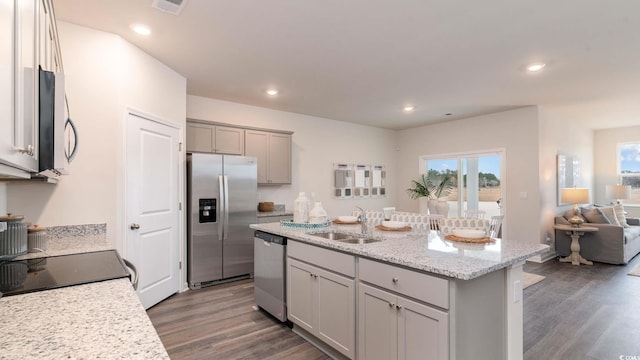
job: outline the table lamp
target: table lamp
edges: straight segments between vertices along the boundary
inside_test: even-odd
[[[589,193],[588,189],[584,188],[578,188],[574,187],[572,188],[562,188],[561,201],[563,203],[573,203],[574,205],[573,210],[574,216],[568,220],[574,227],[579,227],[585,221],[579,216],[580,212],[577,204],[584,204],[589,202]]]
[[[615,185],[606,185],[606,198],[611,199],[615,199],[618,204],[622,204],[620,200],[627,199],[631,198],[631,185],[622,185],[619,184]]]

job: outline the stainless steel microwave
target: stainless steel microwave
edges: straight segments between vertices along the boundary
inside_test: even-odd
[[[68,112],[65,91],[65,81],[64,74],[47,71],[39,69],[39,123],[38,127],[39,139],[38,155],[39,169],[38,174],[48,177],[56,177],[64,174],[68,174],[67,167],[77,152],[78,146],[78,135],[76,126],[68,116]]]

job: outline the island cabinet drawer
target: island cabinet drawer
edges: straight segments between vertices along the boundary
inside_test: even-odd
[[[355,278],[355,257],[351,255],[345,254],[340,252],[302,243],[289,239],[287,247],[287,256],[325,268],[334,272],[339,273],[352,278]]]
[[[360,280],[425,302],[439,307],[445,309],[449,309],[449,293],[448,280],[388,264],[361,258],[359,260],[359,278]]]

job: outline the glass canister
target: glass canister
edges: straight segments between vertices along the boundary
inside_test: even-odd
[[[25,216],[21,215],[8,214],[5,216],[0,216],[0,222],[6,222],[6,230],[0,232],[0,259],[9,259],[27,252],[27,224],[22,222]]]
[[[28,228],[28,252],[32,253],[33,252],[42,252],[47,250],[48,235],[45,228],[37,225],[34,225]]]
[[[307,198],[304,192],[300,192],[298,196],[294,202],[294,223],[307,223],[308,221],[309,203]]]
[[[322,202],[315,202],[315,206],[309,211],[309,223],[316,224],[320,224],[326,222],[328,218],[327,213],[322,206]]]

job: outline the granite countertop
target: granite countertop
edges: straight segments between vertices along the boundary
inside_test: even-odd
[[[128,279],[111,280],[0,298],[0,359],[76,359],[99,358],[138,359],[170,359],[144,308]],[[50,228],[50,237],[46,251],[26,254],[16,258],[21,259],[113,249],[106,237],[106,224]]]
[[[167,353],[128,279],[113,280],[7,297],[0,299],[0,359],[87,359],[91,358],[136,359],[170,359]]]
[[[258,211],[257,213],[257,217],[269,217],[288,216],[293,216],[293,211],[281,210],[280,211],[274,210],[275,211],[267,212],[262,212]]]
[[[470,280],[520,262],[530,257],[548,251],[548,246],[543,244],[523,243],[516,241],[504,239],[498,239],[493,243],[483,244],[461,243],[445,240],[435,231],[427,233],[411,232],[385,231],[374,229],[370,235],[383,241],[364,244],[351,244],[322,238],[317,236],[313,236],[313,232],[326,231],[330,229],[337,231],[357,234],[360,230],[360,225],[333,225],[329,228],[314,230],[301,230],[281,227],[279,223],[268,223],[264,224],[253,224],[250,228],[284,236],[303,242],[360,256],[365,257],[462,280]]]

